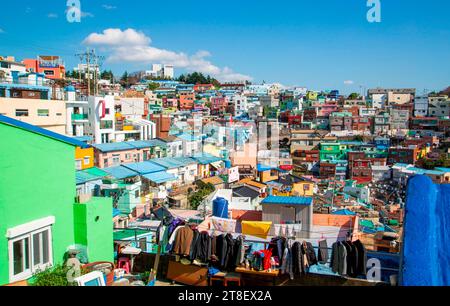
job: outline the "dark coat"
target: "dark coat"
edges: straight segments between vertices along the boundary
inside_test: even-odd
[[[359,239],[352,243],[355,247],[358,255],[358,260],[355,273],[358,275],[366,274],[367,254],[366,250],[364,246]]]
[[[326,239],[321,241],[320,240],[318,244],[319,246],[318,257],[318,261],[323,264],[326,264],[328,261],[328,248]]]

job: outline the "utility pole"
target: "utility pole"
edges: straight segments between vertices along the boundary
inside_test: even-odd
[[[85,77],[87,80],[87,95],[90,96],[91,92],[91,87],[90,89],[91,81],[91,74],[90,72],[91,68],[91,64],[93,64],[93,81],[94,95],[98,95],[98,73],[97,69],[101,66],[105,56],[97,56],[94,49],[87,49],[86,52],[80,54],[76,54],[80,59],[81,65],[86,61]],[[80,84],[81,82],[81,71],[80,73]]]

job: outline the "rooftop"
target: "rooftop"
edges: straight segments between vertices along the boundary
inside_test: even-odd
[[[268,196],[268,197],[264,199],[261,203],[262,204],[269,204],[290,205],[296,205],[309,206],[312,204],[312,200],[314,200],[310,197],[306,197],[290,196],[289,197],[283,196]]]
[[[53,132],[49,130],[33,125],[2,115],[0,115],[0,123],[22,129],[32,133],[38,134],[45,137],[51,138],[58,141],[66,143],[73,146],[77,146],[83,148],[88,148],[89,146],[83,142],[77,140],[67,136]]]

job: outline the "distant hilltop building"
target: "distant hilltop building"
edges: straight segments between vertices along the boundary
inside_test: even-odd
[[[65,64],[59,56],[47,56],[41,55],[34,59],[24,59],[22,64],[25,64],[26,68],[29,72],[40,73],[45,74],[45,77],[49,79],[65,79]]]
[[[173,79],[174,77],[174,66],[172,65],[152,64],[152,70],[145,71],[145,75],[157,78],[168,78]]]

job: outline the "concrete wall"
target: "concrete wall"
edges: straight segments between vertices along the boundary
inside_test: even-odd
[[[64,101],[54,100],[28,99],[4,98],[0,98],[0,114],[31,124],[62,134],[65,134],[66,130],[66,106]],[[28,110],[28,116],[16,116],[16,109],[24,109]],[[38,110],[48,110],[48,116],[38,116]]]

